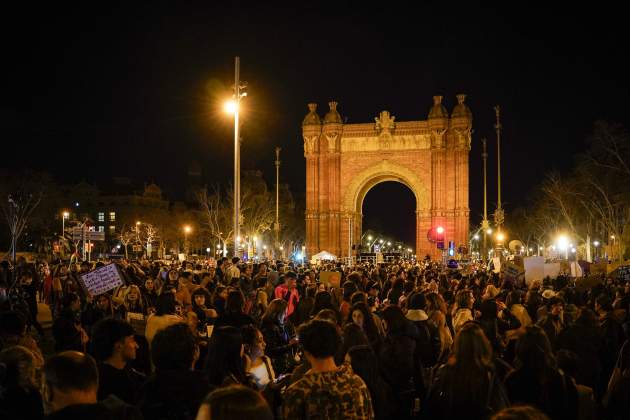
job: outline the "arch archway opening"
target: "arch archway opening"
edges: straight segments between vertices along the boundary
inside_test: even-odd
[[[361,238],[361,246],[360,251],[364,253],[372,253],[377,251],[387,255],[409,256],[415,253],[416,243],[416,212],[418,207],[417,198],[412,189],[403,180],[390,177],[384,177],[371,180],[361,190],[357,198],[356,210],[361,220],[357,238]]]

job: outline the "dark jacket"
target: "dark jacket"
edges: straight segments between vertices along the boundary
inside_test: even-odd
[[[198,371],[176,370],[159,371],[147,381],[140,391],[140,396],[138,400],[138,405],[145,419],[180,419],[184,420],[195,419],[199,406],[210,390],[210,385],[204,372]]]
[[[137,407],[125,403],[114,396],[110,397],[96,404],[80,404],[68,406],[63,409],[50,414],[45,418],[48,420],[83,420],[87,419],[92,420],[142,420],[143,418]]]
[[[577,390],[571,379],[555,369],[551,370],[547,373],[547,379],[542,382],[539,378],[540,372],[535,372],[530,369],[524,368],[520,368],[508,374],[505,383],[509,398],[512,404],[519,404],[532,405],[545,413],[552,419],[577,419],[578,396]]]
[[[84,347],[81,341],[81,334],[77,327],[79,324],[79,314],[75,313],[68,309],[64,309],[59,316],[54,322],[53,327],[53,335],[55,342],[55,351],[59,352],[67,350],[73,350],[83,352],[85,351]]]
[[[268,320],[262,322],[260,329],[265,341],[266,345],[265,353],[271,358],[273,367],[276,375],[288,372],[294,365],[293,352],[294,346],[289,345],[292,333],[292,328],[287,324],[284,325]]]

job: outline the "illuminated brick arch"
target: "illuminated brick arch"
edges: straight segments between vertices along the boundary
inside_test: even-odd
[[[329,102],[330,110],[321,121],[314,104],[309,104],[310,111],[303,121],[303,133],[306,164],[306,220],[307,254],[312,255],[324,250],[339,256],[352,256],[352,246],[360,243],[362,228],[362,203],[367,193],[373,186],[386,181],[400,182],[410,188],[416,198],[416,254],[438,256],[437,250],[427,239],[427,231],[438,223],[446,228],[445,239],[455,241],[457,245],[467,243],[469,219],[468,194],[468,156],[470,149],[472,116],[464,101],[465,95],[458,95],[458,103],[450,117],[441,103],[441,97],[435,97],[428,119],[424,121],[395,122],[395,118],[383,110],[374,123],[360,124],[344,124],[336,108],[337,102]]]

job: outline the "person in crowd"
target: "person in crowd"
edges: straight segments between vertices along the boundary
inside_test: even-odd
[[[168,271],[167,279],[161,287],[160,295],[169,292],[173,293],[176,299],[180,304],[185,305],[191,305],[191,300],[190,293],[185,285],[180,280],[180,274],[176,269],[172,269]]]
[[[235,384],[239,384],[251,386],[251,382],[247,377],[245,370],[244,349],[242,333],[239,329],[232,326],[215,327],[208,344],[208,351],[205,366],[205,372],[208,378],[210,385],[215,388]]]
[[[265,389],[268,385],[274,381],[276,377],[271,360],[265,353],[266,344],[263,336],[259,329],[251,325],[247,325],[242,328],[241,334],[243,338],[245,365],[245,371],[252,379],[256,385],[257,389],[261,391]]]
[[[337,365],[341,365],[345,360],[348,350],[352,347],[362,345],[370,345],[367,336],[361,327],[351,321],[344,326],[341,338],[341,343],[335,356],[335,361]],[[322,316],[317,318],[322,319]]]
[[[224,313],[217,318],[215,322],[215,328],[226,326],[230,326],[240,328],[246,325],[254,324],[254,320],[248,315],[244,311],[245,302],[243,294],[239,289],[233,289],[229,291],[226,302]]]
[[[285,275],[281,277],[282,283],[275,288],[274,295],[276,299],[284,299],[287,303],[286,316],[290,318],[297,307],[300,298],[297,286],[297,274],[292,271],[288,271]]]
[[[171,325],[157,332],[151,345],[152,359],[155,366],[155,374],[141,387],[138,404],[145,419],[194,419],[199,408],[204,398],[210,390],[210,385],[204,372],[192,370],[199,356],[199,350],[195,338],[186,324],[181,323]]]
[[[112,394],[131,405],[135,402],[139,388],[145,379],[144,375],[131,368],[130,363],[135,360],[138,347],[135,339],[133,327],[124,321],[108,318],[98,322],[93,328],[91,342],[91,352],[98,363],[99,377],[98,400],[102,400]]]
[[[157,300],[158,296],[155,284],[155,280],[149,278],[144,281],[144,288],[142,291],[143,304],[146,309],[146,314],[150,314],[155,312],[155,308],[157,304]]]
[[[501,410],[492,416],[490,420],[550,420],[547,416],[539,410],[530,406],[522,405],[513,407],[505,408]]]
[[[160,295],[157,301],[156,313],[149,316],[147,319],[145,335],[150,345],[157,332],[171,325],[184,322],[183,318],[177,314],[175,295],[167,292]]]
[[[358,290],[356,285],[353,281],[349,281],[349,280],[343,283],[343,289],[342,300],[341,304],[339,308],[339,312],[342,318],[343,319],[347,319],[350,313],[350,310],[352,306],[351,300],[351,296]]]
[[[96,363],[90,355],[74,351],[64,351],[50,357],[46,362],[44,367],[45,389],[44,396],[48,414],[47,419],[51,420],[70,419],[137,420],[143,419],[137,407],[127,404],[114,396],[97,403],[98,381],[98,371]]]
[[[234,256],[231,261],[231,265],[227,268],[225,281],[227,285],[232,286],[234,282],[238,281],[240,278],[240,270],[238,265],[241,258]]]
[[[456,295],[456,305],[454,306],[452,315],[453,319],[452,323],[455,333],[458,333],[461,328],[466,322],[474,320],[474,316],[472,311],[473,305],[475,301],[472,292],[469,290],[459,290]]]
[[[232,385],[212,391],[208,396],[200,407],[196,420],[230,420],[234,419],[245,420],[273,420],[274,417],[270,408],[261,394],[247,387],[240,385]]]
[[[438,361],[442,351],[439,332],[437,327],[429,321],[428,316],[425,311],[426,305],[426,298],[424,293],[415,293],[408,298],[406,318],[413,322],[416,327],[418,332],[416,342],[416,358],[419,358],[424,368],[429,368],[434,366]]]
[[[558,337],[557,347],[563,350],[573,352],[578,356],[577,362],[578,366],[575,378],[577,382],[595,390],[599,383],[602,369],[599,354],[600,350],[603,345],[602,335],[599,325],[599,321],[597,315],[591,310],[583,307],[573,325],[563,330]]]
[[[63,296],[62,305],[62,309],[58,317],[53,324],[53,335],[55,342],[55,351],[73,350],[85,352],[89,337],[80,322],[80,314],[81,302],[79,296],[74,293],[69,293]]]
[[[532,324],[532,320],[526,308],[522,303],[522,297],[523,293],[519,290],[513,290],[507,294],[505,304],[510,313],[517,318],[520,323],[521,327],[526,327]]]
[[[287,302],[283,299],[274,299],[269,305],[266,312],[263,316],[260,329],[266,343],[266,351],[272,360],[273,366],[276,373],[280,374],[288,372],[290,368],[294,365],[294,352],[298,343],[297,338],[293,337],[293,330],[290,324],[287,323]]]
[[[145,336],[142,334],[135,334],[134,338],[137,345],[136,353],[136,357],[128,363],[134,370],[140,373],[146,377],[150,376],[152,373],[151,357],[149,343]]]
[[[202,287],[195,289],[192,294],[192,311],[197,315],[199,322],[199,330],[203,332],[208,324],[213,325],[218,315],[215,309],[210,306],[211,297],[207,289]]]
[[[577,391],[573,382],[557,369],[556,360],[554,356],[550,342],[544,330],[538,326],[530,326],[525,328],[523,335],[519,338],[516,348],[516,369],[507,375],[505,383],[510,401],[514,404],[523,404],[532,405],[545,413],[551,418],[577,419]]]
[[[123,303],[119,306],[118,310],[119,314],[119,319],[126,319],[126,313],[136,313],[146,315],[146,309],[142,295],[140,287],[136,285],[129,285],[126,289],[123,298]]]
[[[461,418],[472,419],[484,419],[509,405],[503,386],[494,371],[492,348],[480,325],[474,322],[466,322],[460,329],[455,339],[452,357],[436,372],[436,378],[430,389],[423,414],[426,418],[439,419]]]
[[[313,309],[315,302],[315,295],[317,291],[316,285],[310,285],[305,288],[305,292],[303,298],[299,302],[296,311],[294,311],[292,319],[293,324],[297,326],[308,321],[311,317],[310,315]]]
[[[291,419],[326,418],[363,419],[374,419],[374,414],[370,394],[366,385],[360,377],[352,372],[351,366],[345,364],[338,367],[334,361],[334,356],[340,343],[340,339],[335,325],[327,321],[314,319],[299,327],[299,338],[304,350],[304,354],[310,363],[311,369],[299,380],[288,387],[285,392],[282,409],[284,418]]]
[[[333,306],[332,300],[332,296],[329,291],[323,290],[318,290],[315,295],[313,307],[310,314],[311,318],[316,316],[321,310],[327,309],[334,310],[337,314],[339,310]]]
[[[226,301],[228,296],[229,290],[226,286],[217,286],[214,293],[212,297],[212,305],[217,312],[218,316],[223,315],[225,311]]]
[[[400,418],[408,417],[414,399],[425,394],[425,386],[423,382],[422,367],[419,359],[415,357],[416,353],[416,346],[417,330],[413,323],[405,318],[401,308],[395,305],[388,305],[382,312],[383,323],[386,335],[380,347],[378,355],[379,364],[383,377],[392,389],[397,399],[397,410],[395,415]]]
[[[21,296],[27,305],[27,311],[28,316],[27,323],[28,327],[33,326],[42,338],[44,335],[44,331],[37,319],[38,312],[37,299],[37,292],[40,286],[39,277],[34,273],[33,268],[29,266],[19,275],[18,282],[18,289]]]
[[[533,324],[538,322],[538,309],[542,306],[543,302],[542,296],[537,290],[530,288],[526,293],[525,297],[524,306]]]
[[[42,393],[41,371],[43,367],[43,359],[28,348],[18,345],[3,348],[0,352],[0,418],[8,420],[29,419],[37,420],[43,419],[44,411]]]
[[[345,361],[351,365],[353,372],[361,378],[368,388],[372,401],[375,419],[391,419],[395,412],[394,399],[391,389],[381,376],[379,369],[377,356],[369,345],[358,345],[349,348],[345,357]]]
[[[506,333],[511,330],[516,330],[521,326],[519,321],[510,311],[506,310],[506,306],[502,302],[489,298],[482,301],[480,305],[480,309],[481,315],[478,321],[482,327],[486,336],[492,345],[495,356],[502,355],[507,343]],[[499,309],[502,316],[502,318],[499,318]]]
[[[25,315],[17,311],[5,311],[0,313],[0,349],[5,349],[14,346],[20,346],[28,348],[38,360],[39,364],[43,365],[44,358],[41,350],[36,340],[31,335],[27,333],[27,320]]]
[[[81,315],[81,321],[86,331],[91,331],[92,326],[102,319],[115,317],[115,313],[112,301],[111,295],[107,293],[103,293],[90,300],[89,298],[87,304]]]
[[[381,337],[378,331],[378,329],[374,321],[373,316],[365,302],[358,302],[351,307],[349,313],[347,323],[353,323],[360,327],[365,334],[369,341],[369,343],[376,352],[377,352],[381,341]]]
[[[544,331],[551,345],[553,349],[557,348],[556,343],[558,337],[564,328],[563,316],[564,300],[558,296],[554,296],[548,299],[547,308],[547,314],[541,317],[537,323]]]
[[[604,390],[612,373],[620,350],[626,338],[621,324],[613,315],[612,301],[607,294],[603,293],[596,297],[594,308],[599,317],[600,323],[600,330],[602,334],[602,345],[599,350],[599,355],[602,365],[602,374],[600,377],[600,383],[597,387],[598,395],[602,395]]]
[[[578,399],[577,405],[578,420],[595,420],[597,417],[597,412],[593,388],[579,384],[575,379],[578,373],[579,357],[576,353],[568,350],[559,350],[556,355],[558,369],[563,372],[576,388]]]

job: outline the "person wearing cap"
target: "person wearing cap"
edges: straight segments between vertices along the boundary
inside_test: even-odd
[[[295,310],[299,301],[299,295],[297,287],[297,275],[294,271],[289,271],[281,277],[281,282],[275,289],[274,294],[275,298],[279,298],[284,299],[287,303],[287,312],[286,316],[289,317]]]

